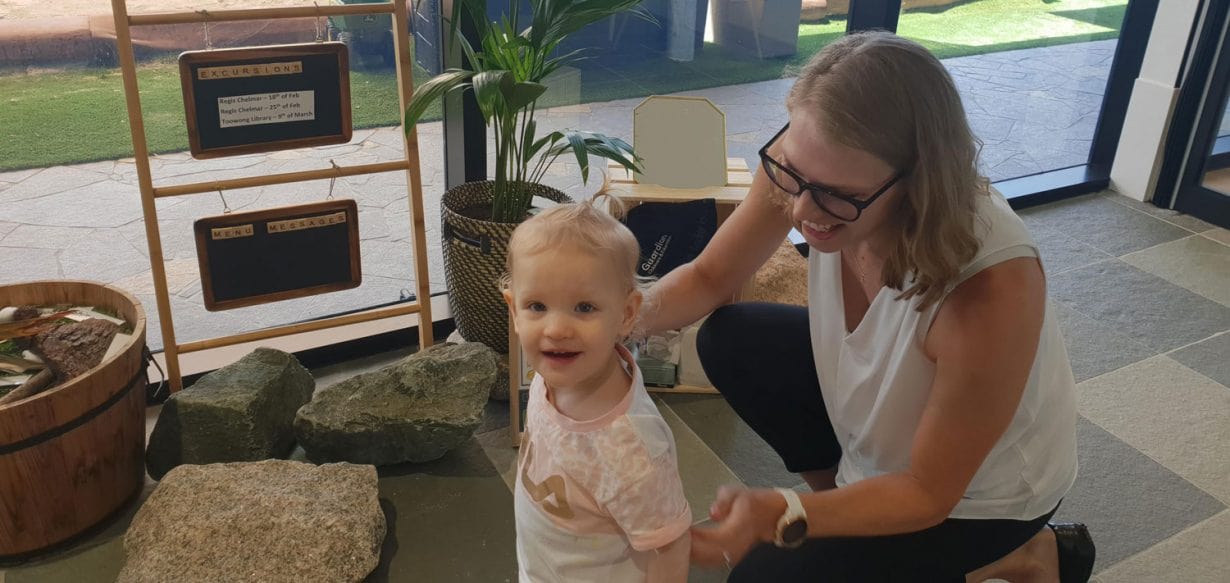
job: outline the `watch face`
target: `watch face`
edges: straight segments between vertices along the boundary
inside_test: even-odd
[[[790,546],[798,546],[806,539],[807,527],[807,522],[803,519],[799,519],[790,523],[782,530],[781,537],[783,544]]]

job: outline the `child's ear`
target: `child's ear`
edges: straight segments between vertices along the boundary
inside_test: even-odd
[[[635,326],[644,297],[642,291],[633,289],[629,294],[625,304],[622,324],[621,328],[622,336],[626,337],[631,334]]]
[[[504,288],[501,292],[505,302],[508,307],[512,322],[513,330],[516,333],[516,307],[513,295],[510,289]]]

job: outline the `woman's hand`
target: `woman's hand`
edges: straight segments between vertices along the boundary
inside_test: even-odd
[[[732,486],[723,486],[719,491],[710,509],[710,517],[717,525],[710,527],[693,527],[691,531],[692,537],[691,557],[692,563],[703,566],[734,566],[756,545],[772,541],[775,536],[777,522],[786,510],[785,499],[772,489],[749,489]]]

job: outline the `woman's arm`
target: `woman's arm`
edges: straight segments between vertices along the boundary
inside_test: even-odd
[[[684,583],[688,579],[690,547],[690,536],[687,531],[672,542],[656,550],[650,559],[647,571],[647,583]]]
[[[681,328],[692,323],[728,302],[772,255],[784,240],[791,227],[788,204],[783,194],[776,192],[763,172],[757,172],[747,197],[723,224],[699,256],[694,260],[673,270],[656,283],[649,291],[642,309],[642,321],[648,333]]]
[[[874,477],[843,488],[802,495],[811,537],[887,535],[918,531],[942,522],[957,504],[982,463],[1010,423],[1019,404],[1036,354],[1045,308],[1045,281],[1037,259],[1019,258],[993,266],[966,281],[951,294],[940,309],[925,342],[925,351],[937,362],[934,383],[913,442],[910,467],[906,471]],[[693,529],[694,560],[709,564],[721,564],[723,549],[737,559],[755,543],[771,540],[786,502],[773,490],[728,489],[721,492],[711,511],[722,524],[713,529]]]

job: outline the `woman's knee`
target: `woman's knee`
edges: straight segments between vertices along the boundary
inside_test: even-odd
[[[728,376],[731,372],[731,365],[738,361],[740,355],[746,356],[747,347],[743,345],[749,338],[748,326],[753,325],[755,321],[754,316],[745,304],[730,304],[719,308],[709,315],[698,331],[696,342],[697,353],[707,376],[716,383],[719,378]]]

